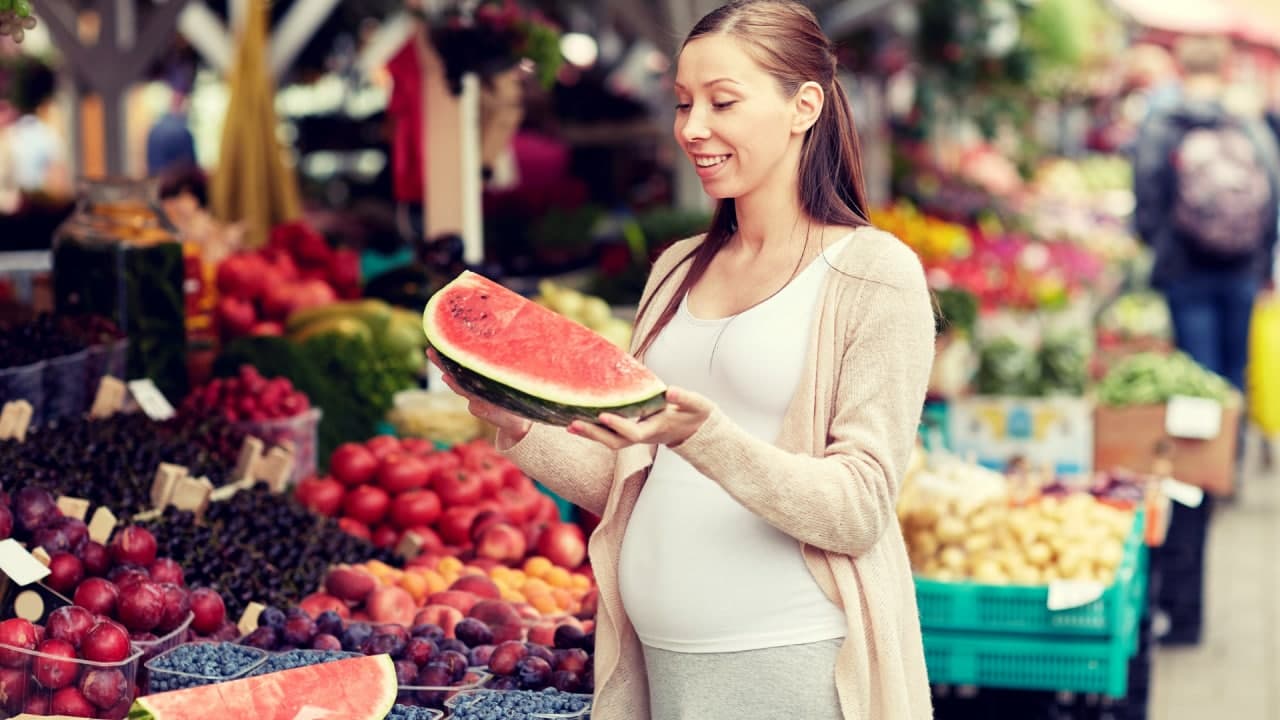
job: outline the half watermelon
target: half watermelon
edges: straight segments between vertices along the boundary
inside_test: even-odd
[[[482,276],[466,271],[434,294],[425,308],[423,322],[426,337],[441,359],[443,366],[464,390],[528,419],[563,426],[577,419],[595,423],[599,414],[607,412],[630,418],[644,417],[664,408],[666,385],[640,362],[588,328],[551,311]]]
[[[215,684],[139,697],[127,716],[129,720],[187,720],[191,718],[216,718],[223,720],[383,720],[395,704],[398,688],[394,664],[388,654],[347,659]]]

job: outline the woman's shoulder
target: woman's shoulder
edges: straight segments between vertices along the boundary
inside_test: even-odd
[[[851,239],[833,260],[833,265],[844,274],[873,283],[895,287],[904,290],[918,290],[926,287],[923,267],[916,252],[893,234],[868,225],[853,230]]]
[[[654,272],[665,272],[690,255],[700,246],[706,237],[705,232],[675,242],[662,251],[654,261],[653,268]]]

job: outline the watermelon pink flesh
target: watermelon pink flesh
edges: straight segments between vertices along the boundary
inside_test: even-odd
[[[393,707],[398,690],[394,664],[388,654],[336,661],[237,680],[140,697],[128,717],[146,720],[185,720],[191,718],[216,718],[226,720],[383,720]]]
[[[609,407],[644,401],[664,391],[666,386],[636,359],[618,349],[610,341],[583,326],[553,312],[480,275],[466,271],[432,297],[426,309],[424,326],[433,347],[471,370],[529,394],[566,405]]]

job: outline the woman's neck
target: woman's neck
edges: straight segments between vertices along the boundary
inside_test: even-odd
[[[758,255],[768,247],[775,247],[780,244],[790,244],[793,240],[804,237],[808,224],[799,202],[798,193],[794,187],[788,192],[781,192],[768,188],[762,188],[754,193],[736,198],[734,204],[738,232],[733,242],[751,254]]]

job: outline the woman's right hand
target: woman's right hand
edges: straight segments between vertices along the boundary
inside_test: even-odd
[[[428,359],[442,372],[444,382],[456,393],[468,400],[468,410],[472,415],[493,425],[499,429],[508,447],[522,440],[529,431],[532,425],[531,421],[480,398],[462,389],[443,366],[434,350],[428,349]]]

